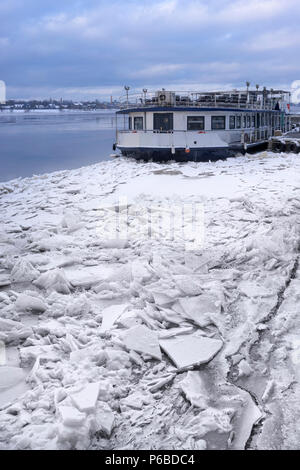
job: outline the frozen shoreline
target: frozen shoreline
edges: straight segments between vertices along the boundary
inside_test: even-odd
[[[0,448],[64,449],[79,448],[102,449],[187,449],[264,448],[299,449],[300,388],[299,384],[300,322],[297,318],[297,304],[300,290],[299,267],[300,156],[293,154],[264,153],[211,163],[161,164],[137,162],[121,158],[74,170],[62,171],[0,184],[0,338],[10,349],[14,362],[0,366],[0,400],[10,392],[4,381],[9,373],[11,389],[23,381],[25,388],[0,413]],[[146,218],[143,209],[200,204],[204,207],[204,243],[196,250],[186,250],[184,240],[177,237],[173,240],[142,236]],[[123,213],[118,200],[125,196],[131,207],[140,206],[140,212],[126,219],[131,229],[127,239],[113,237],[112,221],[114,212]],[[184,348],[185,341],[192,346],[188,355]],[[16,347],[19,351],[20,364],[15,363]]]

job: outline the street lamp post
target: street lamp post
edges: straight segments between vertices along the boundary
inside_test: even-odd
[[[148,90],[144,88],[143,90],[144,96],[144,102],[146,105],[146,98],[147,92]]]
[[[127,107],[129,103],[129,98],[128,96],[130,88],[129,86],[124,86],[125,92],[126,90],[126,93]]]
[[[250,82],[248,81],[246,82],[247,92],[247,104],[249,101],[249,92]]]

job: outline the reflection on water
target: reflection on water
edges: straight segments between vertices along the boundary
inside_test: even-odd
[[[0,127],[4,124],[14,124],[19,127],[35,124],[41,126],[57,126],[58,123],[65,128],[74,129],[85,127],[87,129],[93,130],[104,129],[113,129],[116,125],[116,113],[110,110],[102,110],[104,111],[90,112],[80,112],[76,111],[70,112],[62,111],[64,112],[54,111],[46,112],[41,111],[21,112],[0,112]]]
[[[0,113],[0,181],[4,181],[21,176],[27,176],[59,170],[75,168],[107,160],[112,152],[112,145],[115,141],[115,131],[118,126],[115,112],[107,110],[97,112],[59,112]],[[119,123],[123,125],[123,119],[118,118]]]

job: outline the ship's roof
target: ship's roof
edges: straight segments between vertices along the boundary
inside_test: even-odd
[[[248,108],[231,107],[214,107],[192,106],[162,106],[147,106],[143,105],[145,106],[133,107],[135,106],[121,109],[115,113],[118,114],[124,114],[142,112],[181,112],[185,111],[192,112],[211,111],[232,112],[241,112],[239,113],[248,112],[272,112],[277,113],[281,110],[260,109]]]

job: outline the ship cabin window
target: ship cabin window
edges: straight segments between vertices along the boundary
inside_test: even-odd
[[[173,113],[154,113],[153,116],[153,128],[155,131],[164,132],[168,132],[173,130]]]
[[[246,128],[247,126],[247,117],[245,114],[243,117],[243,128]]]
[[[261,115],[261,122],[260,123],[262,127],[265,125],[265,117],[264,113],[261,113],[260,117]]]
[[[225,128],[225,116],[212,116],[211,119],[211,129],[214,130],[224,130]]]
[[[240,115],[236,117],[236,128],[239,129],[241,128],[241,117]]]
[[[229,123],[229,128],[231,129],[235,129],[235,123],[236,119],[235,116],[230,116]]]
[[[251,126],[250,115],[247,115],[247,128],[250,128]]]
[[[130,116],[128,120],[128,126],[129,130],[132,130],[132,117]]]
[[[187,130],[190,131],[196,131],[203,130],[205,129],[205,125],[204,116],[188,116],[187,119]]]
[[[143,117],[134,117],[134,130],[143,130]]]
[[[256,115],[252,114],[252,126],[250,127],[255,127],[255,116]]]

